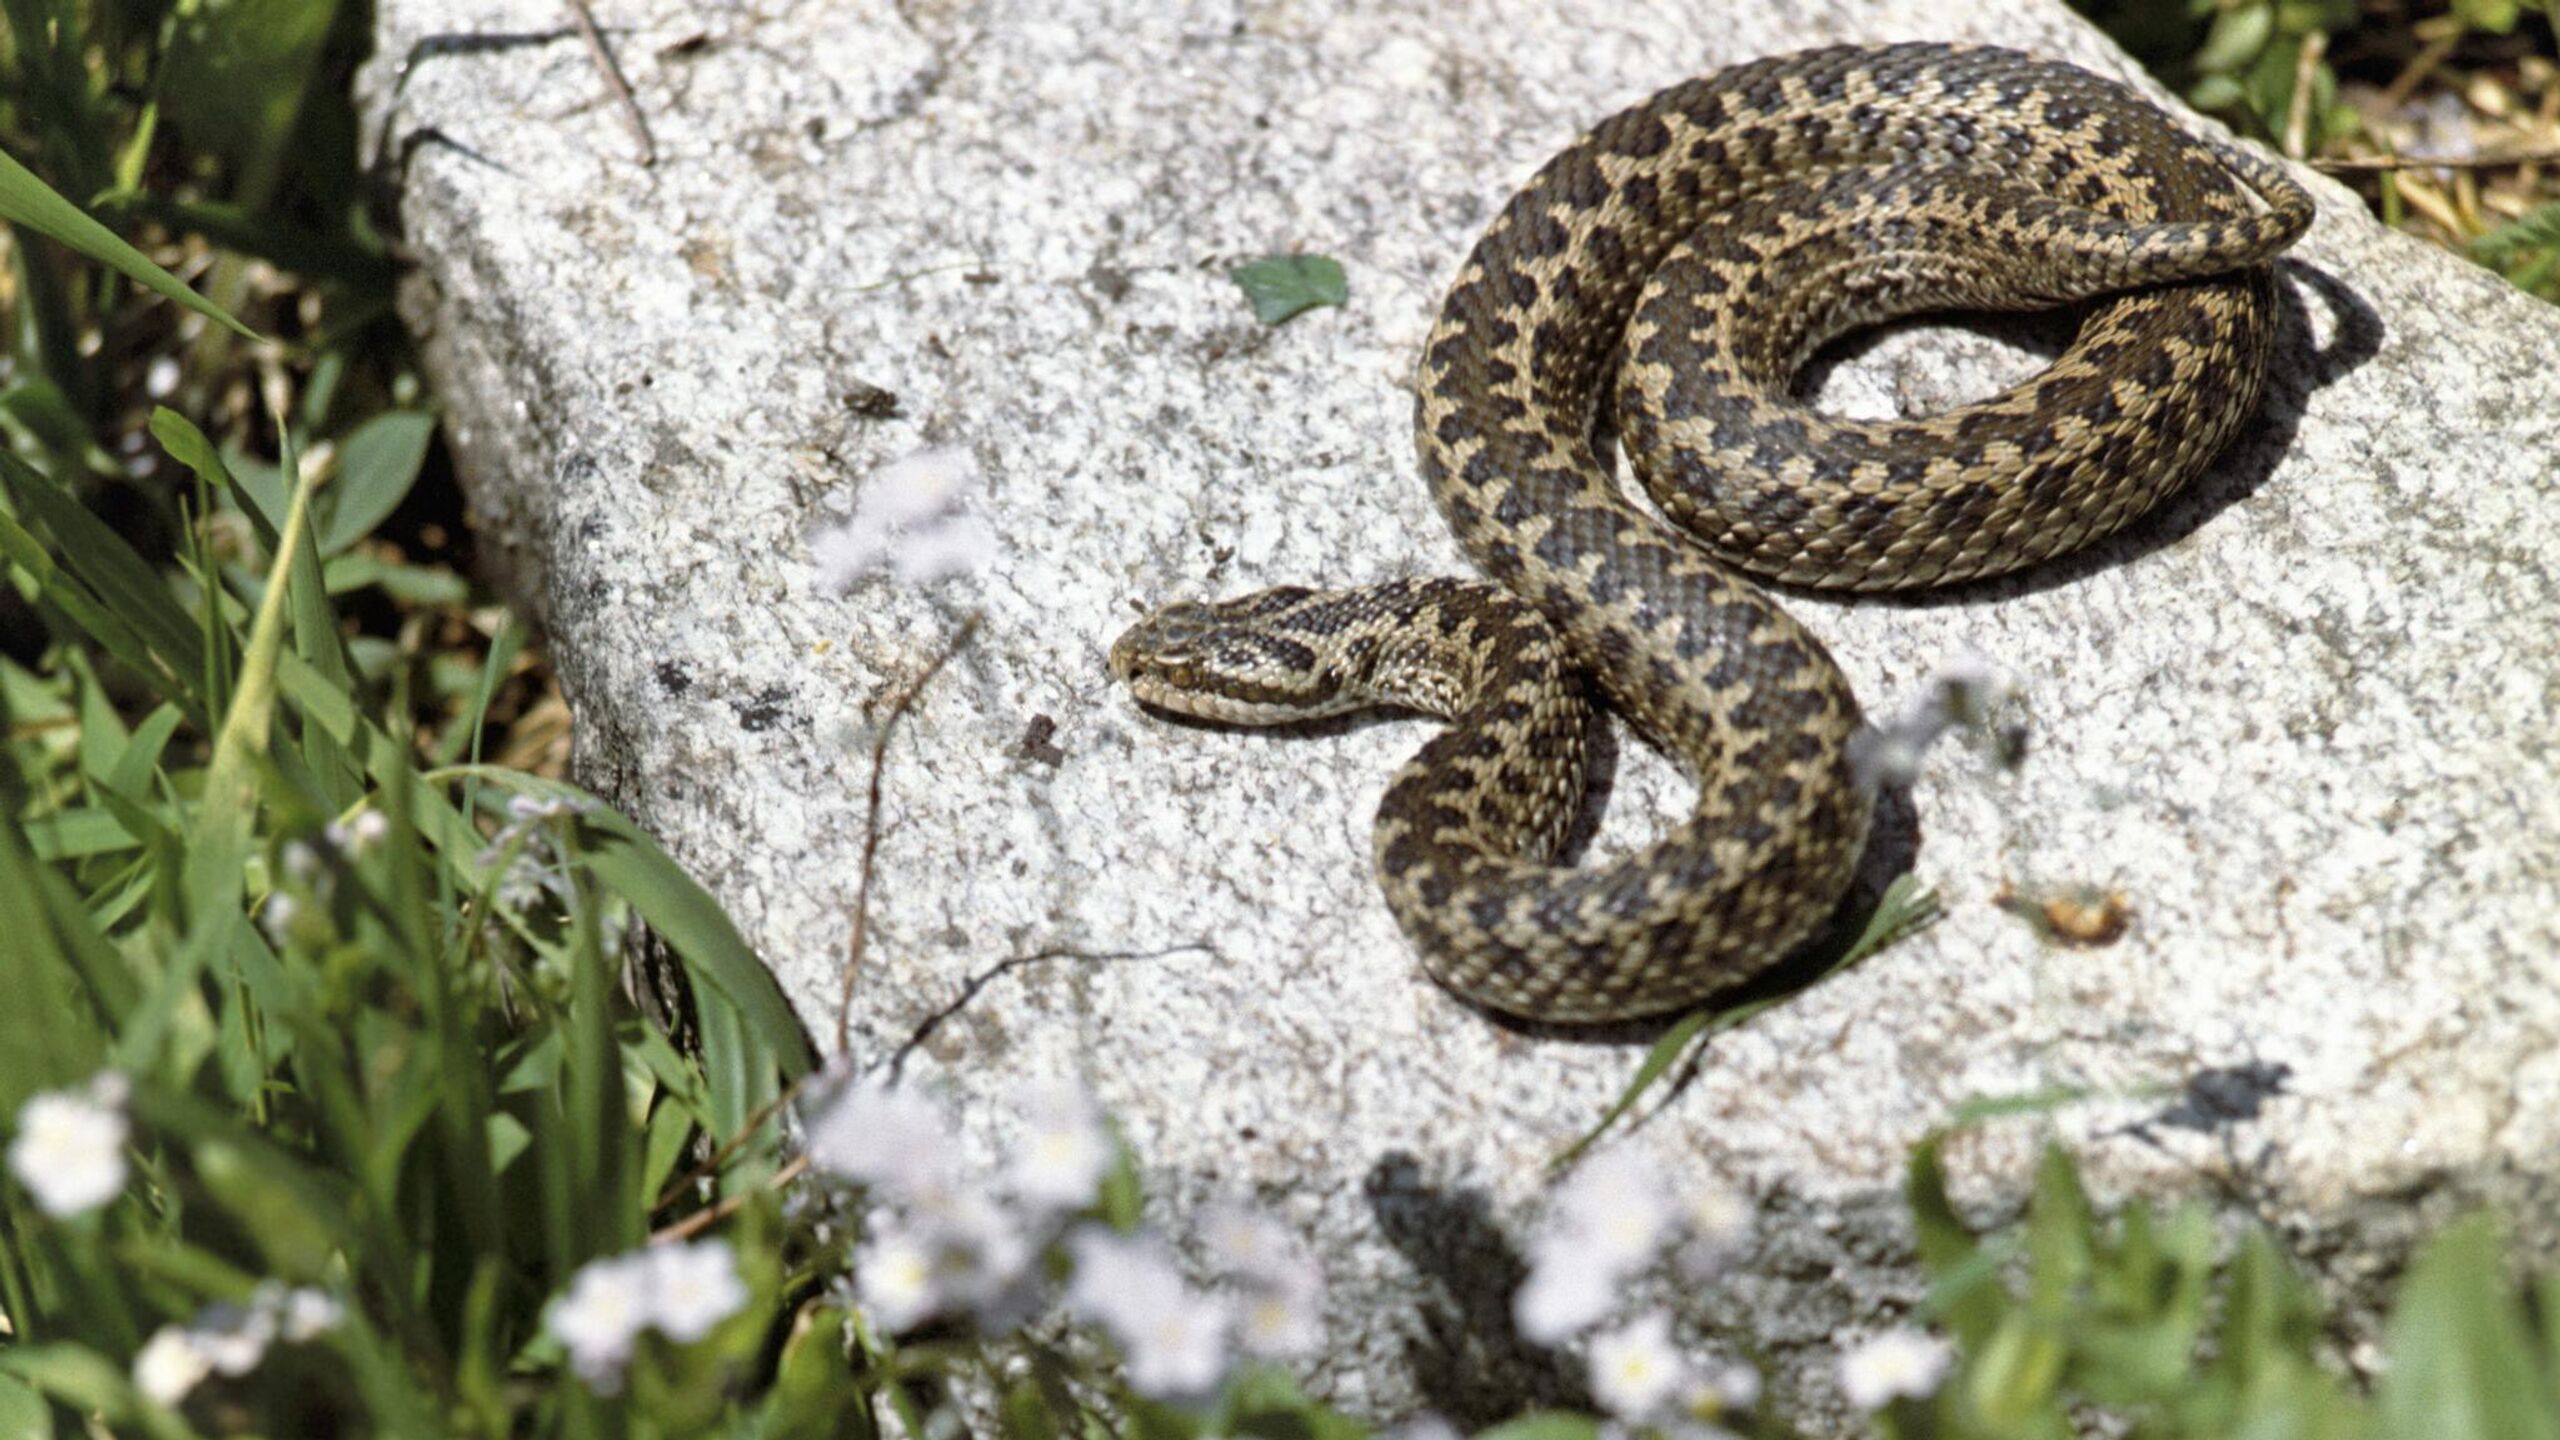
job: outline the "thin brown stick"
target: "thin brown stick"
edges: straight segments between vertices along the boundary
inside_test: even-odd
[[[972,637],[982,618],[974,613],[967,617],[945,646],[891,704],[873,737],[863,849],[837,1022],[836,1051],[840,1056],[850,1050],[850,1008],[867,945],[870,900],[879,840],[886,749],[896,727],[925,688]]]
[[[2326,158],[2307,161],[2315,168],[2330,173],[2356,173],[2432,169],[2469,171],[2560,162],[2560,146],[2465,157],[2407,157],[2403,156]]]
[[[753,1113],[735,1134],[715,1148],[712,1154],[682,1175],[668,1182],[650,1207],[652,1212],[665,1209],[674,1204],[687,1188],[715,1174],[776,1114],[795,1099],[811,1077],[804,1077]]]
[[[595,67],[616,101],[616,107],[639,150],[638,161],[644,167],[653,166],[656,158],[654,142],[631,89],[600,33],[586,0],[566,0],[582,34]]]
[[[743,1192],[728,1196],[702,1210],[651,1233],[647,1243],[654,1245],[688,1240],[740,1209],[753,1197]],[[766,1185],[768,1189],[781,1190],[807,1170],[809,1161],[805,1155],[795,1157],[778,1170]]]
[[[2305,37],[2298,52],[2293,90],[2289,106],[2284,138],[2284,154],[2298,158],[2306,152],[2314,77],[2324,56],[2328,40],[2327,32],[2315,29]]]

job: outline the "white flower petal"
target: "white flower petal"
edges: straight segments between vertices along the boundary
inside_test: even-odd
[[[1615,1307],[1619,1293],[1619,1277],[1610,1270],[1565,1255],[1538,1259],[1512,1301],[1514,1321],[1522,1337],[1536,1344],[1551,1346],[1562,1343],[1607,1316]]]
[[[1669,1313],[1658,1309],[1592,1339],[1589,1352],[1592,1396],[1601,1406],[1620,1419],[1640,1423],[1655,1419],[1690,1387],[1691,1379],[1687,1365],[1671,1341]]]
[[[1865,1410],[1877,1410],[1898,1398],[1924,1398],[1934,1392],[1952,1363],[1952,1350],[1945,1341],[1906,1327],[1882,1332],[1843,1353],[1838,1366],[1842,1389],[1853,1405]]]
[[[814,1168],[850,1182],[881,1187],[894,1194],[913,1196],[949,1188],[959,1169],[956,1145],[948,1120],[939,1106],[915,1090],[890,1087],[867,1075],[850,1081],[818,1105],[806,1119],[806,1151]]]
[[[132,1367],[133,1384],[143,1395],[161,1407],[178,1406],[191,1391],[211,1374],[211,1364],[196,1348],[190,1335],[179,1326],[162,1326],[135,1356]]]
[[[127,1173],[124,1151],[130,1124],[119,1109],[77,1092],[46,1092],[29,1097],[18,1114],[18,1132],[7,1153],[11,1170],[48,1215],[63,1219],[98,1208],[121,1193]]]
[[[747,1289],[738,1274],[734,1252],[725,1240],[714,1239],[690,1244],[662,1245],[646,1251],[649,1267],[651,1316],[656,1328],[679,1343],[692,1343],[744,1308],[748,1299]]]

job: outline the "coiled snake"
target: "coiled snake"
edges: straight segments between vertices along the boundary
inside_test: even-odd
[[[1844,893],[1868,827],[1873,789],[1851,761],[1861,710],[1825,647],[1738,571],[1808,586],[1877,590],[1954,582],[2032,565],[2116,530],[2189,481],[2255,411],[2274,332],[2269,260],[2304,232],[2312,201],[2272,160],[2190,135],[2126,88],[2070,66],[1993,48],[1907,44],[1823,49],[1757,61],[1676,86],[1604,122],[1537,172],[1482,236],[1447,297],[1419,367],[1416,433],[1423,476],[1464,549],[1495,583],[1419,578],[1330,593],[1290,588],[1156,611],[1114,643],[1111,667],[1146,704],[1232,723],[1269,723],[1389,704],[1453,721],[1395,776],[1376,817],[1375,865],[1391,909],[1440,983],[1487,1008],[1546,1021],[1597,1021],[1685,1008],[1773,963],[1817,928]],[[2094,297],[2072,344],[2045,372],[1993,398],[1924,419],[1866,422],[1818,414],[1789,395],[1814,350],[1847,331],[1918,310],[2048,308]],[[1589,713],[1577,673],[1698,781],[1695,812],[1647,848],[1611,863],[1562,869],[1553,860],[1580,804]],[[1686,541],[1620,494],[1593,438],[1612,372],[1630,465]]]

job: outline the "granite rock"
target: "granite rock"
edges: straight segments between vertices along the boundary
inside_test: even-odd
[[[576,714],[579,774],[652,831],[729,906],[821,1038],[855,1054],[947,1088],[990,1142],[1019,1076],[1087,1074],[1142,1153],[1169,1225],[1211,1199],[1258,1198],[1316,1242],[1335,1282],[1319,1385],[1358,1411],[1484,1419],[1530,1398],[1576,1399],[1577,1365],[1512,1335],[1507,1300],[1545,1166],[1628,1082],[1649,1033],[1551,1034],[1493,1023],[1422,980],[1368,878],[1368,813],[1422,725],[1390,720],[1273,737],[1181,725],[1136,710],[1107,678],[1104,647],[1140,606],[1169,597],[1465,569],[1413,472],[1408,376],[1442,287],[1508,189],[1589,122],[1695,71],[1815,43],[1930,37],[2009,43],[2135,79],[2126,57],[2053,4],[1320,3],[615,3],[600,16],[656,143],[646,168],[578,39],[497,0],[385,0],[365,99],[417,265],[406,290],[487,545],[543,620]],[[2033,747],[2013,777],[1945,748],[1889,816],[1878,868],[1909,867],[1944,898],[1942,924],[1720,1036],[1637,1131],[1689,1185],[1735,1185],[1756,1208],[1755,1236],[1716,1281],[1672,1296],[1702,1349],[1750,1347],[1819,1410],[1835,1344],[1905,1313],[1919,1291],[1897,1187],[1908,1147],[1967,1098],[2077,1087],[2099,1098],[1968,1134],[1950,1149],[1961,1196],[1990,1215],[2014,1201],[2047,1127],[2076,1143],[2103,1195],[2203,1196],[2270,1222],[2334,1295],[2367,1317],[2414,1234],[2472,1203],[2500,1204],[2546,1252],[2560,1236],[2560,781],[2559,513],[2560,333],[2550,309],[2369,219],[2344,190],[2309,176],[2322,216],[2280,271],[2285,314],[2263,421],[2193,489],[2116,541],[2013,581],[1895,603],[1794,599],[1877,711],[1909,702],[1950,654],[1982,655],[2023,687]],[[2032,324],[1900,327],[1827,363],[1822,403],[1868,415],[1935,408],[2031,372],[2058,333]],[[924,451],[965,483],[954,574],[825,585],[811,541],[896,502],[879,477]],[[843,974],[875,725],[970,618],[976,630],[889,741],[871,944],[859,976]],[[1272,252],[1337,256],[1352,298],[1273,329],[1257,323],[1226,271]],[[1688,801],[1667,764],[1621,743],[1595,852],[1633,845]],[[2058,945],[2019,909],[2110,896],[2130,925],[2112,944]]]

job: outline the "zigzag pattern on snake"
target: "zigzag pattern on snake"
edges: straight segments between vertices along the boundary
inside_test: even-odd
[[[1374,862],[1389,905],[1435,979],[1481,1006],[1543,1021],[1598,1021],[1683,1009],[1769,966],[1816,929],[1841,898],[1865,841],[1873,797],[1850,759],[1860,708],[1826,649],[1744,575],[1869,591],[1949,583],[2033,565],[2115,531],[2188,482],[2255,412],[2273,336],[2270,260],[2305,230],[2312,202],[2273,160],[2189,134],[2128,89],[2070,66],[1993,48],[1912,44],[1822,49],[1757,61],[1674,87],[1604,122],[1545,166],[1503,209],[1457,275],[1419,365],[1416,435],[1423,475],[1462,547],[1495,583],[1425,578],[1324,593],[1293,588],[1157,611],[1114,643],[1111,666],[1146,704],[1235,723],[1271,723],[1384,704],[1428,711],[1453,722],[1396,775],[1379,808]],[[1998,396],[1926,418],[1870,423],[1813,412],[1790,393],[1805,360],[1830,339],[1888,318],[1926,310],[2046,308],[2094,298],[2072,344],[2046,371]],[[1695,777],[1693,814],[1638,854],[1574,869],[1553,863],[1581,799],[1588,705],[1578,675]],[[1632,468],[1685,540],[1620,493],[1592,437],[1613,374],[1620,434]]]

